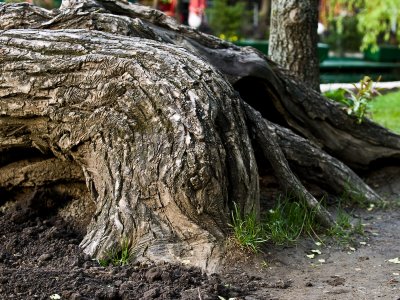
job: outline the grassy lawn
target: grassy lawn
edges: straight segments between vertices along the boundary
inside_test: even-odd
[[[380,96],[375,98],[371,103],[371,108],[370,110],[372,114],[372,119],[376,122],[389,129],[395,132],[400,134],[400,91],[397,91]]]

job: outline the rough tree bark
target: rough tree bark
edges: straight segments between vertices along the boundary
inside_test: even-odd
[[[260,211],[259,188],[259,174],[265,166],[278,178],[282,191],[291,192],[317,210],[320,221],[327,227],[333,224],[331,216],[306,188],[308,182],[320,185],[328,193],[338,195],[349,185],[352,193],[365,195],[368,201],[379,201],[380,197],[356,174],[373,168],[378,163],[391,165],[400,159],[400,140],[398,136],[367,120],[360,124],[336,105],[297,81],[258,52],[250,48],[240,48],[177,23],[160,12],[149,8],[114,0],[82,1],[63,1],[61,10],[49,11],[25,4],[0,5],[0,192],[4,199],[37,198],[40,190],[63,195],[64,202],[82,198],[84,215],[91,218],[81,245],[85,252],[99,258],[122,238],[130,240],[137,260],[184,262],[212,271],[218,266],[224,250],[224,241],[229,234],[230,210],[236,202],[242,213]],[[261,149],[262,155],[256,158],[255,149]],[[87,192],[82,192],[85,183]]]
[[[307,84],[317,91],[319,91],[319,62],[317,52],[317,47],[318,37],[317,33],[318,15],[318,0],[272,0],[272,6],[269,45],[269,54],[272,60],[285,69],[289,70],[306,84]]]

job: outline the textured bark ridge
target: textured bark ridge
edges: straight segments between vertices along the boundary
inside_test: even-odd
[[[99,257],[122,239],[128,239],[138,260],[159,260],[188,263],[213,271],[223,255],[225,239],[229,233],[230,210],[235,202],[242,212],[260,211],[259,188],[259,170],[266,162],[280,183],[282,191],[289,191],[317,210],[321,223],[327,226],[334,224],[331,216],[305,187],[308,182],[320,185],[328,194],[339,195],[349,186],[352,193],[365,195],[368,201],[379,201],[380,197],[357,175],[376,167],[397,163],[400,158],[400,140],[398,136],[367,120],[359,125],[339,107],[296,81],[258,52],[250,48],[241,48],[181,25],[156,10],[120,1],[104,0],[100,1],[64,1],[61,10],[48,11],[26,4],[0,5],[0,191],[4,199],[33,199],[39,190],[63,196],[63,205],[82,212],[90,222],[81,245],[86,253]],[[255,147],[264,154],[256,160]]]

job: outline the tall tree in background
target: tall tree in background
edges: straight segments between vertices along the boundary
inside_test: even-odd
[[[319,90],[319,63],[317,53],[317,45],[318,37],[317,33],[318,15],[318,0],[273,0],[272,5],[271,22],[269,44],[269,54],[274,62],[289,70],[307,84],[317,91]]]
[[[270,23],[270,22],[271,0],[262,0],[260,4],[259,18],[258,35],[257,37],[261,39],[265,39],[266,35],[267,36]]]

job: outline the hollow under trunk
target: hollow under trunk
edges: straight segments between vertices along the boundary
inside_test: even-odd
[[[223,256],[225,241],[229,234],[230,212],[235,202],[243,214],[253,211],[260,212],[259,174],[266,162],[278,180],[282,190],[291,192],[317,210],[319,219],[326,227],[334,224],[331,216],[305,187],[308,182],[319,185],[328,193],[339,195],[348,186],[354,194],[363,194],[368,201],[377,202],[381,198],[357,175],[376,167],[397,164],[400,158],[400,140],[398,136],[367,120],[360,124],[336,105],[297,81],[252,48],[241,48],[177,23],[160,12],[146,7],[113,0],[93,1],[64,1],[61,10],[49,11],[26,4],[0,5],[0,192],[4,199],[28,199],[31,204],[41,191],[63,196],[61,205],[81,197],[80,211],[91,218],[81,245],[85,252],[99,258],[122,239],[128,239],[138,260],[181,262],[199,266],[210,271],[214,270]],[[261,149],[262,155],[256,159],[255,148]],[[85,182],[87,191],[81,191]]]

